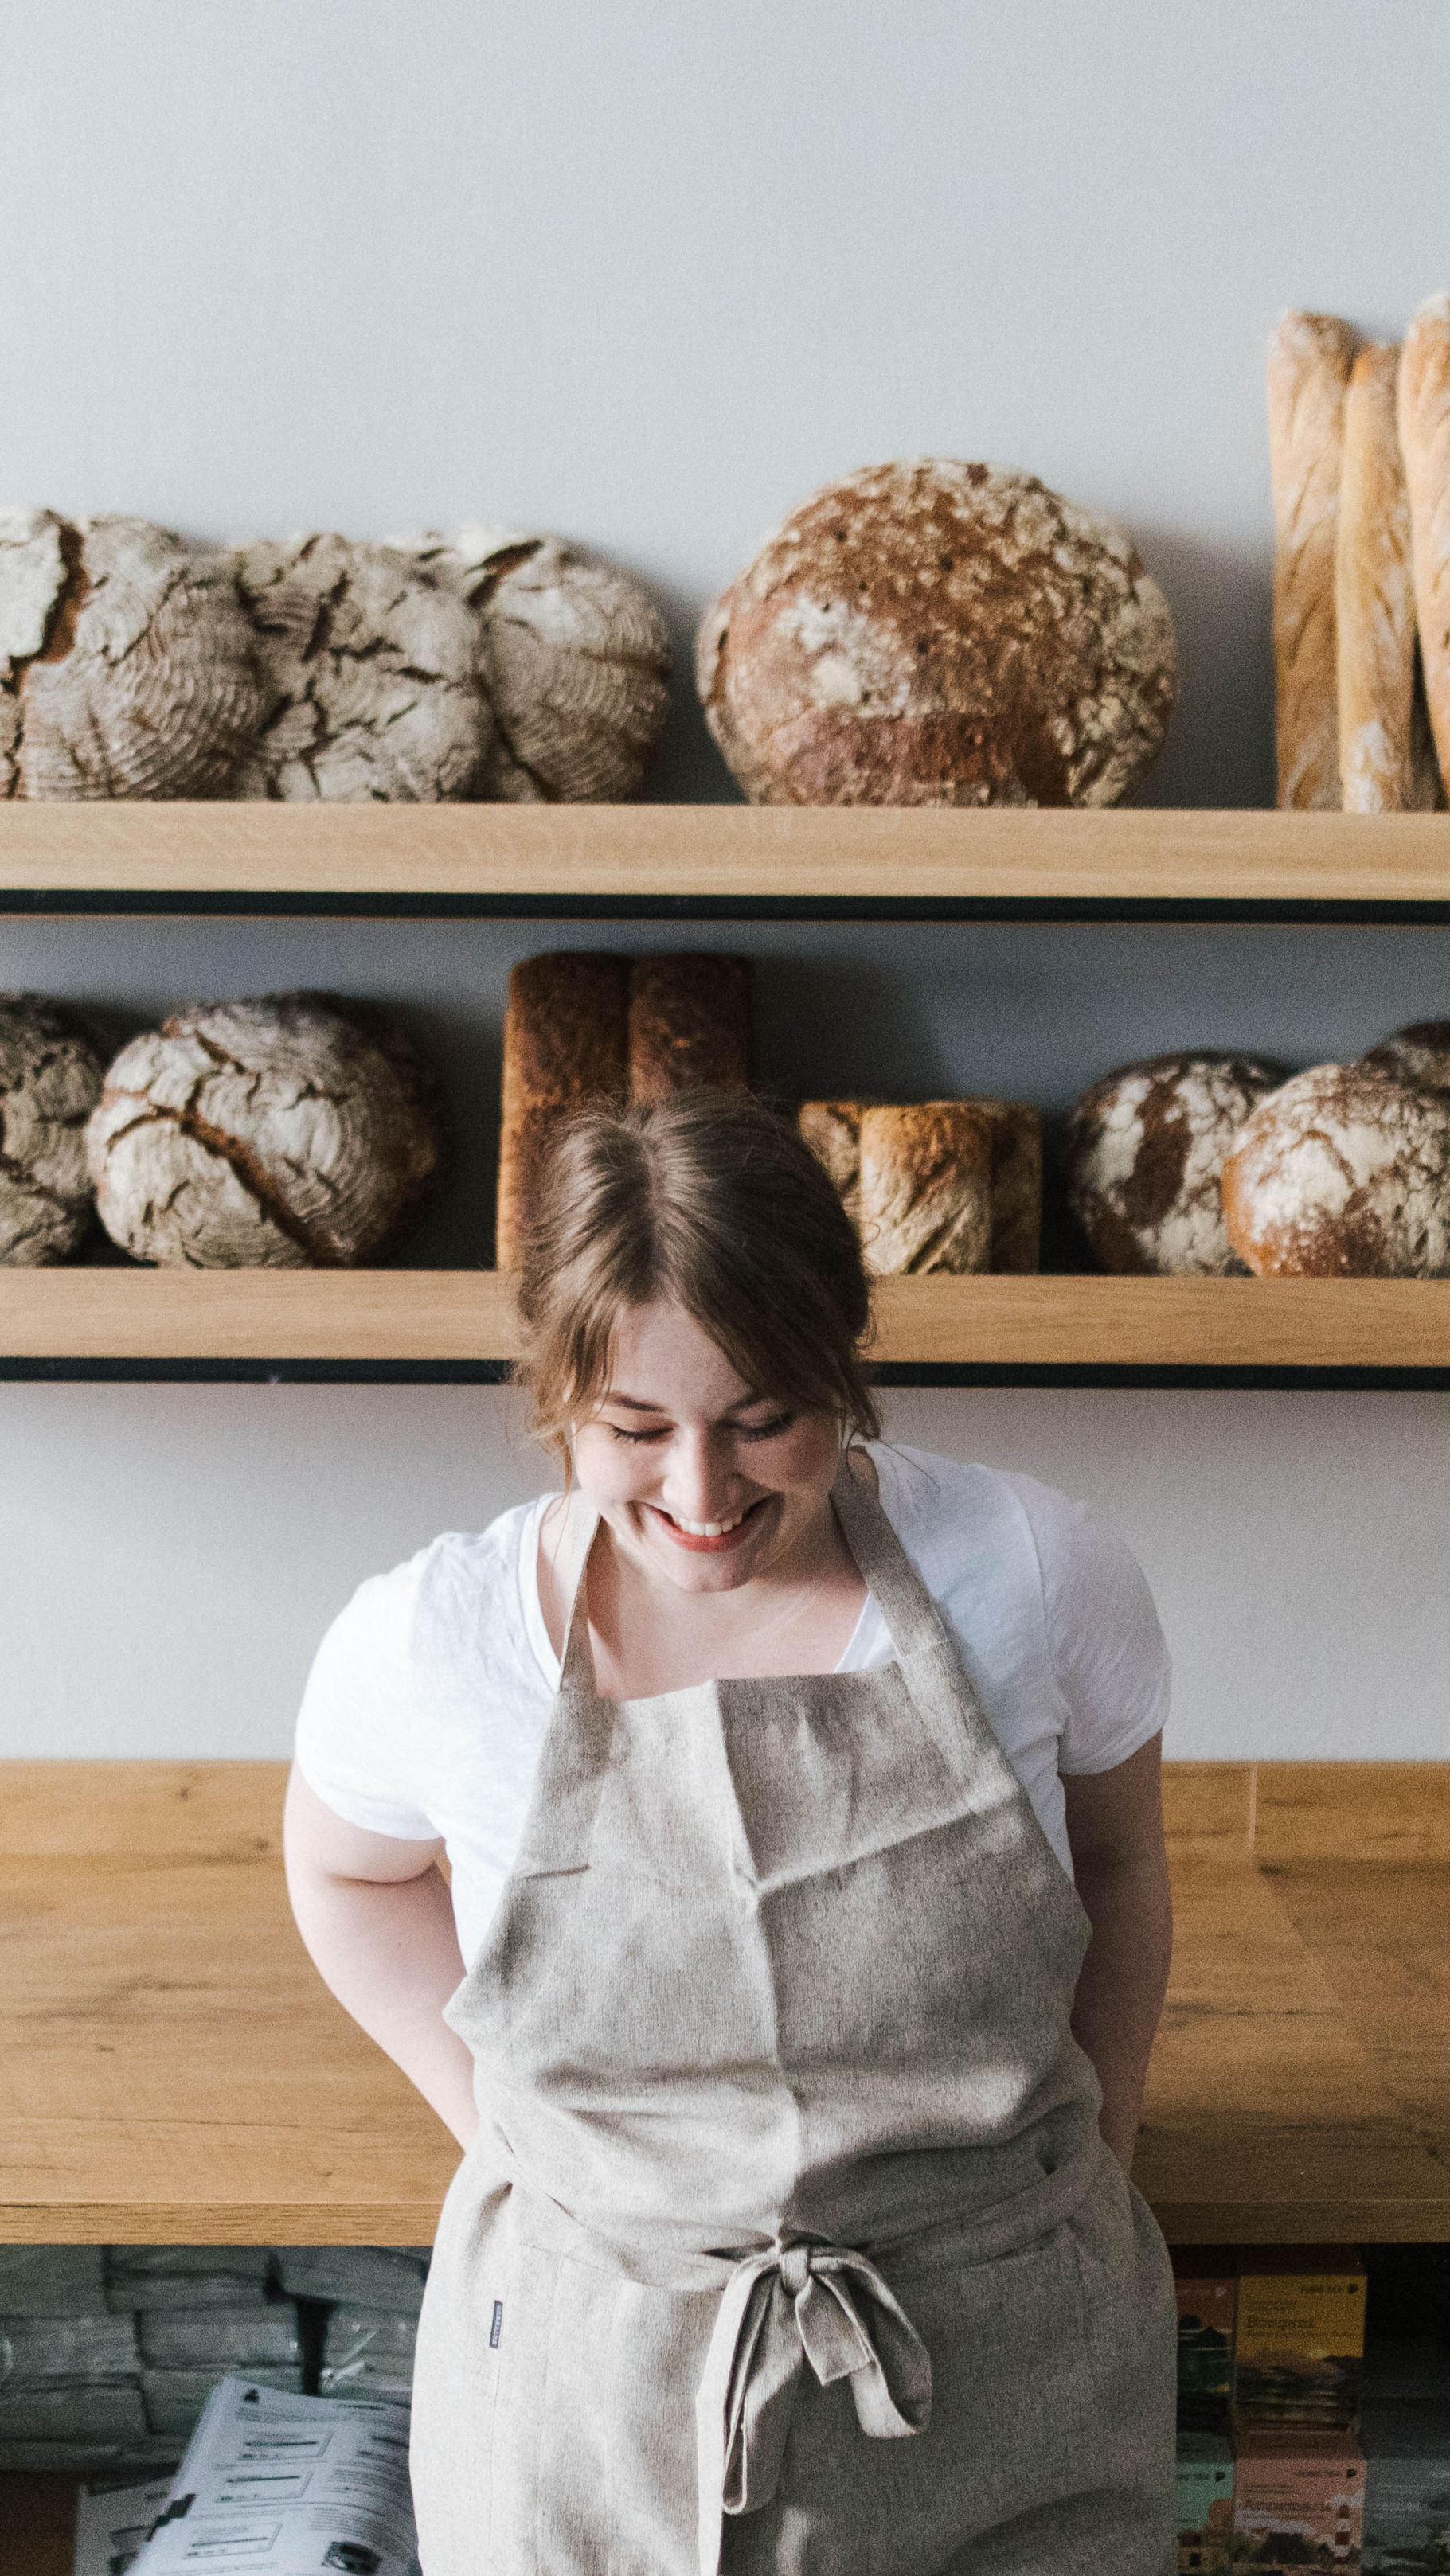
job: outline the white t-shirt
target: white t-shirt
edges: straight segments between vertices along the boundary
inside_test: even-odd
[[[364,1582],[324,1636],[308,1680],[297,1726],[297,1764],[317,1796],[345,1820],[382,1835],[445,1842],[462,1956],[474,1958],[518,1849],[540,1745],[561,1673],[539,1606],[536,1556],[545,1496],[503,1514],[481,1533],[446,1533],[395,1570]],[[1125,1761],[1165,1725],[1170,1661],[1145,1578],[1125,1544],[1064,1495],[1031,1479],[892,1446],[873,1445],[883,1507],[906,1552],[952,1628],[987,1717],[1065,1869],[1071,1870],[1061,1777],[1105,1771]],[[894,1648],[876,1601],[869,1595],[838,1670],[858,1670],[889,1661]]]

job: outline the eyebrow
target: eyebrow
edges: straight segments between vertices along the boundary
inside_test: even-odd
[[[630,1397],[621,1393],[606,1391],[599,1401],[604,1404],[609,1404],[641,1413],[667,1413],[669,1409],[660,1403]],[[740,1398],[724,1410],[727,1415],[772,1400],[762,1392]]]

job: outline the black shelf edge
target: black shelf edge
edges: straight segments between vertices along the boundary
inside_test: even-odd
[[[1414,900],[1032,897],[617,895],[387,893],[332,895],[304,891],[202,890],[192,891],[0,888],[0,916],[122,916],[503,921],[908,923],[913,924],[1130,924],[1450,927],[1450,899]]]
[[[1450,1367],[1064,1363],[886,1362],[871,1373],[880,1388],[1011,1389],[1248,1390],[1302,1392],[1450,1392]],[[509,1383],[510,1363],[500,1360],[200,1359],[0,1357],[0,1383],[87,1383],[200,1385],[495,1386]]]

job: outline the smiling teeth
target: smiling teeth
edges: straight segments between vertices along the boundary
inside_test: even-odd
[[[712,1537],[725,1534],[740,1525],[746,1515],[743,1511],[730,1519],[719,1521],[696,1522],[675,1514],[670,1515],[676,1526],[689,1535]]]

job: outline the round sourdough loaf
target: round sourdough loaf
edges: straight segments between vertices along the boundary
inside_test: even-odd
[[[1284,1067],[1235,1053],[1196,1052],[1161,1056],[1119,1068],[1090,1088],[1075,1104],[1068,1123],[1067,1170],[1069,1202],[1102,1268],[1118,1273],[1222,1275],[1238,1268],[1224,1223],[1221,1180],[1225,1157],[1235,1134],[1257,1103],[1284,1081]]]
[[[109,1235],[135,1258],[165,1266],[348,1266],[376,1258],[402,1241],[440,1180],[446,1155],[435,1075],[407,1035],[385,1013],[327,994],[286,993],[187,1009],[125,1046],[111,1066],[86,1138],[99,1215]]]
[[[89,1032],[79,1020],[43,996],[23,993],[0,995],[0,1264],[35,1267],[63,1260],[77,1249],[92,1220],[93,1194],[86,1166],[85,1127],[102,1089],[103,1063]]]
[[[1450,1271],[1450,1097],[1399,1082],[1363,1064],[1326,1064],[1307,1069],[1264,1100],[1235,1136],[1224,1170],[1224,1206],[1230,1241],[1251,1270],[1260,1275],[1345,1276],[1441,1276]]]
[[[1450,1090],[1450,1020],[1416,1022],[1394,1032],[1367,1052],[1361,1061],[1365,1066],[1422,1089]]]
[[[100,516],[68,522],[45,510],[0,510],[0,798],[64,800],[205,798],[220,794],[265,712],[265,688],[246,618],[223,557],[191,551],[171,532],[131,516]]]
[[[697,685],[710,727],[731,769],[752,800],[768,804],[1113,805],[1144,772],[1162,741],[1176,690],[1176,650],[1167,604],[1122,527],[1057,496],[1028,474],[978,463],[931,458],[867,468],[821,490],[786,519],[702,622],[697,642]]]

